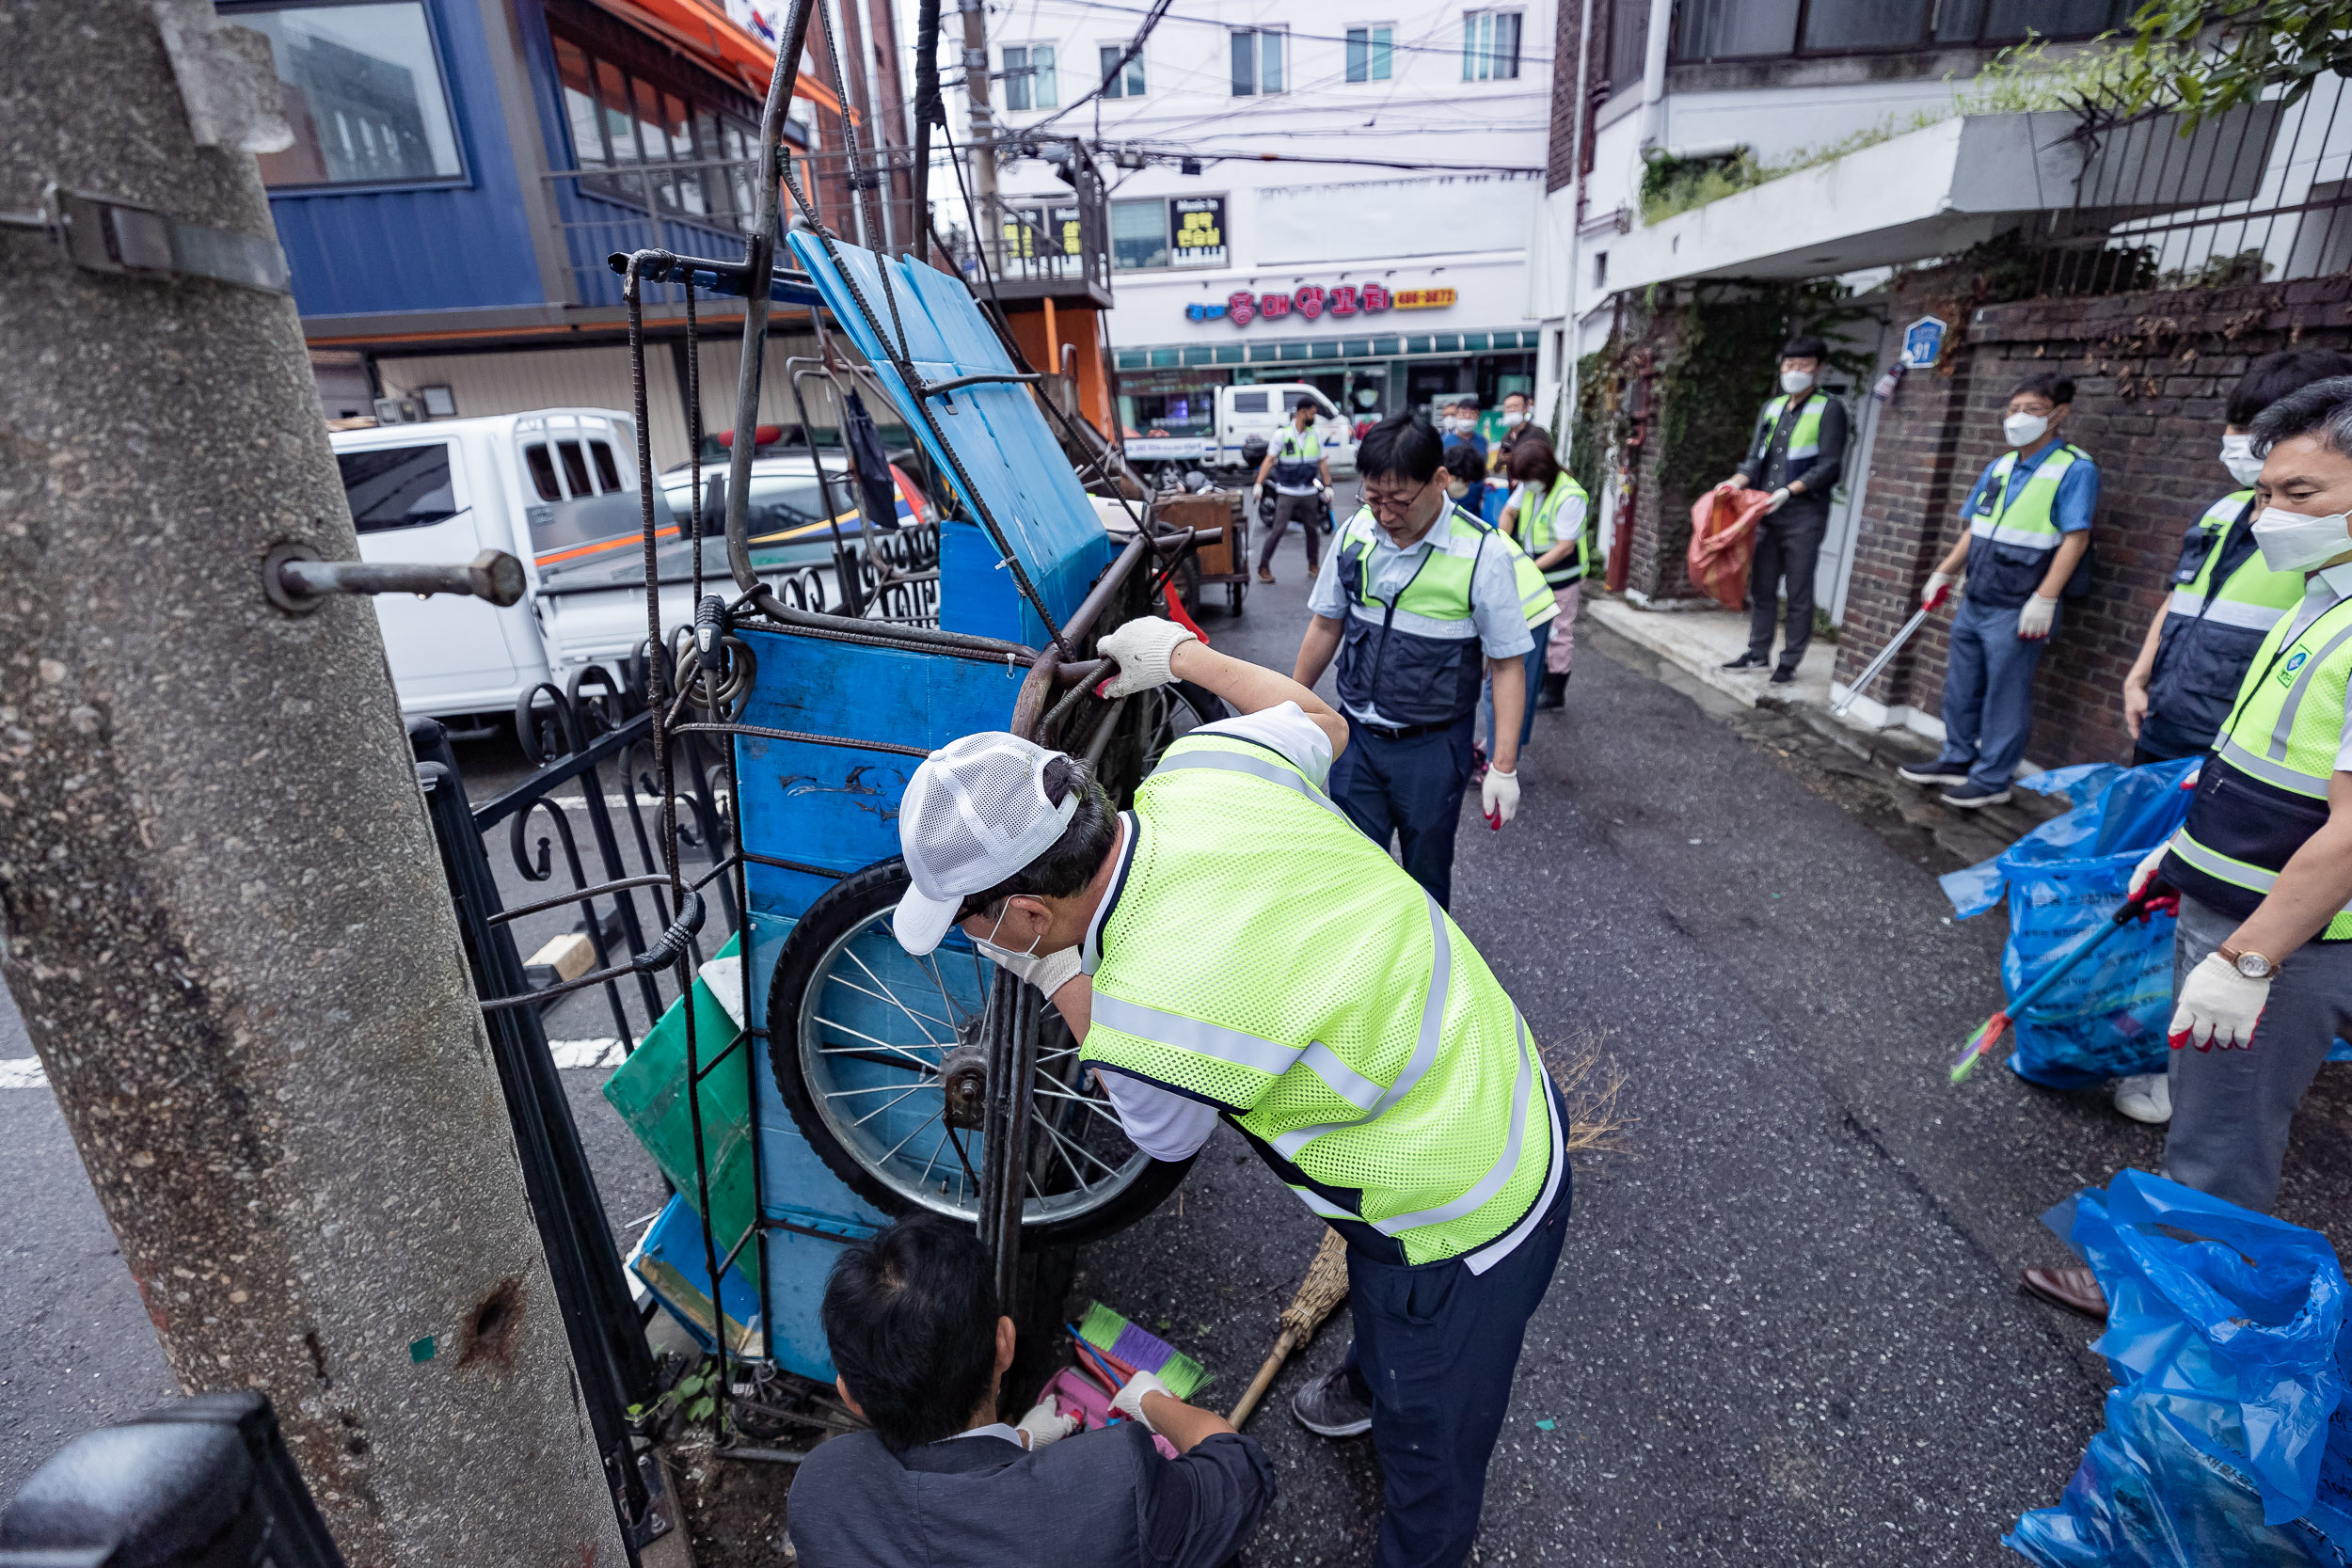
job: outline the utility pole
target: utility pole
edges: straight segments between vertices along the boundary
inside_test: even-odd
[[[972,214],[976,244],[987,244],[998,182],[994,146],[997,129],[991,100],[989,51],[987,42],[984,0],[958,0],[963,25],[963,53],[964,85],[970,109],[969,145],[974,199],[979,210]]]
[[[0,72],[10,129],[0,170],[0,964],[175,1374],[186,1389],[264,1391],[347,1559],[356,1565],[621,1565],[628,1560],[586,1418],[371,607],[339,596],[304,614],[264,594],[263,558],[288,543],[345,562],[358,552],[293,299],[272,289],[278,245],[252,150],[287,145],[265,42],[215,19],[209,0],[24,0]],[[51,184],[125,204],[72,207],[72,261],[39,217]]]

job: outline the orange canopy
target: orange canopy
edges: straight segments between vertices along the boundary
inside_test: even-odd
[[[599,5],[628,21],[658,33],[701,58],[713,72],[738,80],[755,98],[765,98],[775,63],[775,47],[737,24],[721,6],[701,0],[596,0]],[[839,97],[804,69],[797,81],[795,96],[825,107],[839,116],[844,110]]]

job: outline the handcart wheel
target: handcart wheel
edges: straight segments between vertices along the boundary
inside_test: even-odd
[[[925,1210],[964,1219],[976,1219],[981,1134],[946,1127],[938,1063],[963,1038],[974,1038],[993,970],[959,929],[925,959],[910,957],[893,936],[889,916],[910,881],[902,862],[895,859],[865,868],[822,894],[797,923],[779,956],[771,980],[767,1019],[772,1069],[785,1102],[803,1136],[834,1173],[865,1199],[892,1214]],[[1192,1162],[1157,1162],[1130,1144],[1065,1025],[1050,1007],[1041,1007],[1024,1220],[1027,1244],[1074,1244],[1118,1230],[1148,1213],[1178,1185]]]

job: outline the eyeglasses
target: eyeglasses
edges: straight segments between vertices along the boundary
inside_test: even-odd
[[[1400,498],[1391,493],[1377,493],[1367,487],[1362,493],[1363,503],[1378,518],[1397,517],[1406,514],[1434,483],[1434,479],[1425,483],[1407,495]]]

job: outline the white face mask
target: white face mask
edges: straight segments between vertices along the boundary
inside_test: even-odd
[[[2264,459],[2253,454],[2251,435],[2224,434],[2218,459],[2237,483],[2243,486],[2251,486],[2256,483],[2264,466]]]
[[[2003,428],[2007,441],[2012,446],[2022,448],[2037,442],[2050,428],[2049,418],[2037,415],[2016,413],[2006,416],[2003,421]]]
[[[1785,393],[1792,395],[1805,391],[1814,385],[1815,377],[1813,372],[1784,371],[1780,374],[1780,385]]]
[[[975,942],[983,954],[993,961],[1001,961],[1001,958],[1018,958],[1034,957],[1038,943],[1041,941],[1042,933],[1033,940],[1028,949],[1017,954],[996,943],[993,940],[1001,927],[1003,920],[1009,911],[1009,898],[1008,898],[992,927],[989,938]]]
[[[2298,572],[2310,570],[2352,548],[2352,530],[2346,527],[2352,514],[2341,513],[2320,517],[2290,512],[2275,506],[2265,507],[2252,525],[2252,534],[2266,566],[2278,572]]]
[[[1502,423],[1507,427],[1516,427],[1524,423],[1526,417],[1524,413],[1505,410],[1502,416]]]

